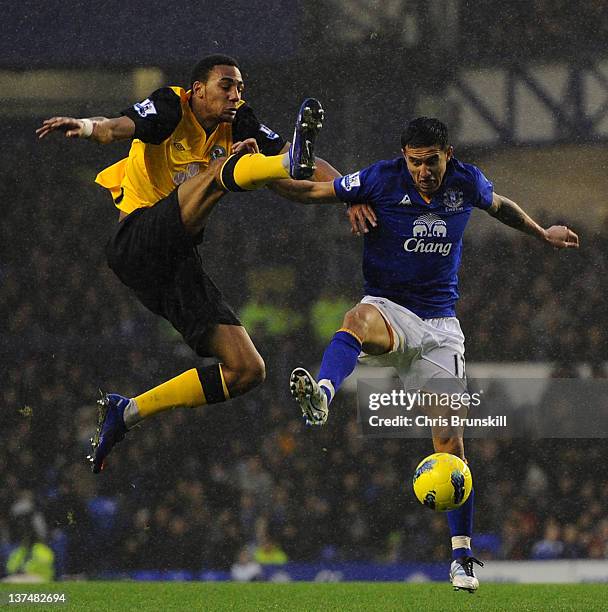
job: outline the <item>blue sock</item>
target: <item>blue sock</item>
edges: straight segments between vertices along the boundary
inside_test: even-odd
[[[460,508],[446,513],[451,536],[453,538],[457,536],[465,536],[469,538],[469,542],[468,546],[461,546],[453,549],[452,554],[454,560],[466,556],[472,556],[472,551],[470,547],[470,538],[472,537],[473,529],[474,501],[474,490],[472,490],[466,502]]]
[[[323,385],[321,387],[328,396],[328,402],[330,402],[344,380],[348,376],[354,371],[362,346],[358,339],[348,332],[342,331],[337,331],[327,347],[324,353],[318,378],[319,381],[325,380],[329,380],[333,386],[333,391]]]

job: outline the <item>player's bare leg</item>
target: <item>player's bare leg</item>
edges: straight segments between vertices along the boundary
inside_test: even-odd
[[[246,331],[242,326],[218,324],[211,333],[205,350],[220,360],[219,364],[189,370],[132,399],[115,394],[103,394],[99,404],[98,425],[92,441],[93,452],[90,458],[94,474],[102,470],[105,459],[115,445],[123,439],[128,430],[144,418],[180,406],[195,407],[224,401],[248,391],[262,383],[265,377],[265,364]]]
[[[210,165],[195,176],[190,178],[180,185],[177,191],[181,220],[188,235],[195,236],[200,233],[206,224],[208,218],[214,207],[227,192],[221,185],[218,179],[220,170],[225,160],[214,160]],[[126,217],[127,213],[121,212],[120,220]]]
[[[345,314],[342,325],[342,329],[348,330],[358,336],[362,341],[362,348],[365,353],[372,355],[380,355],[389,352],[392,348],[392,333],[386,321],[377,308],[370,304],[358,304]]]
[[[453,558],[449,573],[450,581],[455,590],[465,590],[472,593],[478,589],[479,583],[474,570],[474,563],[483,567],[483,563],[474,557],[471,548],[471,542],[473,527],[474,491],[472,490],[466,502],[459,508],[447,513],[447,517],[451,535]],[[433,428],[433,445],[436,452],[447,452],[465,460],[464,451],[463,429],[459,427],[448,430],[444,428]]]
[[[437,428],[433,428],[433,445],[435,452],[441,452],[453,454],[463,460],[465,460],[464,449],[464,442],[462,436],[457,434],[452,435],[446,434],[446,432]]]
[[[188,234],[194,237],[201,232],[215,206],[226,193],[231,190],[223,181],[240,190],[239,185],[244,185],[249,189],[255,189],[263,187],[268,181],[288,178],[289,153],[268,157],[258,153],[254,154],[237,155],[213,161],[202,171],[179,186],[177,193],[182,223]],[[231,177],[229,182],[226,177]]]
[[[328,415],[328,407],[343,380],[354,371],[361,350],[373,355],[383,354],[391,350],[393,341],[392,331],[378,309],[371,304],[358,304],[345,314],[342,326],[334,336],[324,354],[318,381],[304,368],[295,368],[290,377],[290,391],[301,409],[307,423],[313,425],[321,425],[326,422]]]
[[[222,364],[222,370],[225,382],[231,397],[243,394],[262,383],[265,378],[265,364],[244,327],[240,326],[219,324],[211,334],[207,345],[209,352],[216,356]]]
[[[177,192],[182,222],[187,233],[192,236],[199,234],[205,226],[209,216],[215,206],[226,193],[217,180],[220,169],[225,160],[215,160],[203,171],[180,185]]]

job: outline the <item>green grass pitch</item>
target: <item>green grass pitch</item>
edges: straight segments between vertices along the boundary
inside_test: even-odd
[[[598,611],[608,609],[608,585],[590,584],[561,585],[553,584],[531,585],[501,584],[482,584],[478,593],[454,592],[448,583],[407,584],[403,583],[290,583],[286,584],[264,583],[247,584],[184,582],[65,582],[46,585],[0,585],[1,609],[30,610],[54,610],[58,612],[77,610],[111,611],[132,610],[139,612],[146,610],[211,610],[258,611],[262,610],[335,611],[370,611],[393,610],[449,612],[453,610],[512,611]],[[8,593],[26,593],[40,593],[58,592],[66,594],[67,604],[8,604]]]

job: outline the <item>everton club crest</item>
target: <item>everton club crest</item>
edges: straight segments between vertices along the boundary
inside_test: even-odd
[[[446,210],[450,210],[454,211],[462,209],[464,198],[463,191],[456,189],[450,188],[445,191],[444,195],[443,200]]]

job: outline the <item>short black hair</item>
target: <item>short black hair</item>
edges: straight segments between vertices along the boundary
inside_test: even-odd
[[[196,64],[191,73],[190,87],[191,89],[195,81],[206,82],[212,69],[216,66],[223,65],[233,66],[240,69],[237,60],[227,55],[219,54],[213,54],[204,57]]]
[[[447,125],[435,118],[431,118],[423,116],[412,120],[407,124],[401,135],[401,146],[404,150],[406,146],[415,147],[427,147],[437,145],[444,151],[449,147],[448,130]]]

